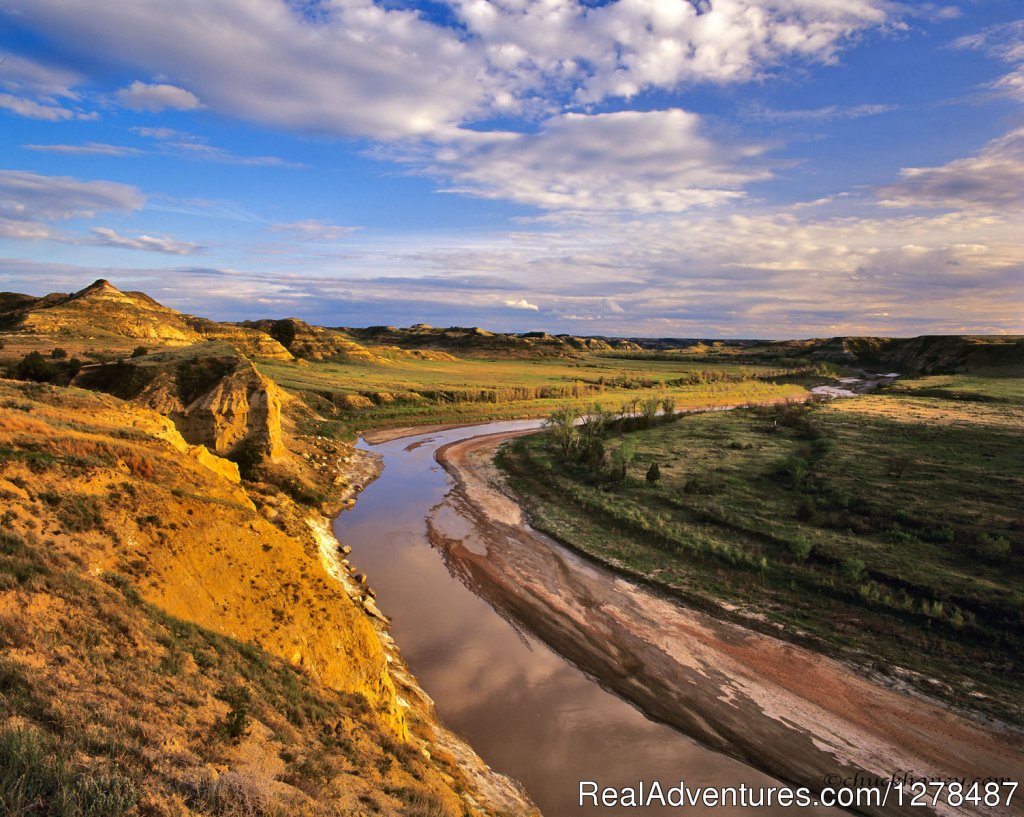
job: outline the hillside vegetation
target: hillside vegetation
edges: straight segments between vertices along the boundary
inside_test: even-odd
[[[311,511],[271,482],[240,483],[191,448],[165,418],[110,397],[72,389],[0,380],[0,495],[3,501],[0,558],[0,811],[7,815],[116,816],[133,814],[200,815],[356,814],[461,815],[528,810],[509,783],[489,779],[479,760],[434,722],[428,702],[400,673],[401,658],[390,651],[354,593],[329,576],[321,559],[321,544],[308,523]],[[335,461],[354,455],[322,441]]]
[[[669,590],[687,601],[843,657],[896,682],[912,684],[968,708],[1019,723],[1023,722],[1024,634],[1024,478],[1019,463],[1024,431],[1024,406],[1005,397],[1020,390],[1020,381],[965,377],[902,382],[887,392],[850,400],[684,416],[673,422],[631,423],[631,430],[610,429],[590,446],[584,429],[567,450],[563,425],[508,447],[500,457],[512,486],[527,505],[535,525],[585,553]],[[950,396],[966,389],[980,398],[969,402]]]

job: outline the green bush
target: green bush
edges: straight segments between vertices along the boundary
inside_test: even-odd
[[[231,739],[237,739],[247,734],[250,722],[249,711],[251,697],[248,689],[241,686],[224,688],[219,697],[231,706],[224,722],[224,733]]]
[[[866,570],[866,565],[864,561],[858,558],[852,557],[844,559],[841,566],[843,575],[853,581],[859,581],[864,577]]]
[[[1009,540],[1007,537],[989,533],[982,533],[970,546],[971,551],[982,558],[990,560],[999,560],[1009,555],[1012,548]]]
[[[787,543],[789,551],[794,558],[800,561],[804,561],[809,558],[813,550],[813,546],[807,537],[802,534],[797,534]]]
[[[804,458],[797,456],[791,455],[782,458],[776,462],[773,471],[774,475],[790,487],[797,489],[802,488],[807,478],[808,464]]]

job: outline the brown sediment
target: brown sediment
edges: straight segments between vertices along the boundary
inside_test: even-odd
[[[456,478],[456,487],[446,500],[470,523],[472,533],[446,536],[441,525],[432,527],[434,541],[445,550],[451,568],[478,593],[516,619],[558,651],[649,715],[677,728],[705,744],[789,782],[820,789],[831,774],[842,780],[858,774],[883,778],[908,772],[914,777],[1024,780],[1024,755],[1019,734],[994,724],[983,725],[916,693],[888,687],[825,655],[714,617],[597,566],[526,526],[520,507],[502,491],[492,457],[499,444],[521,432],[486,435],[452,443],[438,450],[436,459]],[[1005,808],[936,808],[941,813],[1024,814],[1019,801]],[[885,809],[861,809],[872,814],[921,813],[921,808],[893,808],[894,793]]]

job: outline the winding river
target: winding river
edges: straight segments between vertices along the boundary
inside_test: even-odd
[[[448,443],[482,434],[538,427],[536,421],[498,423],[403,438],[367,448],[383,455],[383,473],[334,524],[339,539],[353,548],[352,559],[370,578],[382,609],[393,619],[392,632],[408,665],[434,700],[443,721],[465,737],[490,765],[520,781],[546,817],[585,813],[609,813],[609,809],[578,808],[578,781],[590,780],[617,787],[655,780],[669,787],[684,778],[688,785],[774,784],[771,778],[738,761],[705,748],[669,727],[652,721],[555,652],[451,573],[445,555],[432,545],[428,525],[445,528],[445,535],[468,539],[472,523],[443,501],[453,483],[435,459],[435,451]],[[596,569],[572,553],[554,544],[570,569],[594,574]],[[696,808],[687,813],[715,813],[727,817],[737,810]],[[630,810],[658,814],[659,808]],[[779,813],[785,809],[764,809],[765,814]]]
[[[383,456],[383,472],[335,522],[337,538],[352,547],[352,561],[369,577],[407,663],[433,700],[443,721],[465,737],[489,765],[520,781],[546,817],[575,814],[680,813],[680,809],[578,807],[581,780],[618,788],[657,781],[663,786],[771,787],[783,780],[814,789],[856,774],[1024,778],[1024,760],[1019,741],[983,728],[928,700],[876,684],[834,660],[685,607],[612,574],[526,526],[513,502],[492,490],[485,477],[495,445],[510,435],[538,428],[537,421],[517,421],[423,433],[363,447]],[[721,805],[712,809],[686,806],[685,813],[731,817],[751,810]],[[928,814],[928,810],[888,806],[859,808],[865,814]],[[794,809],[775,806],[756,809],[767,816]],[[981,813],[1021,814],[1016,805]],[[812,806],[799,812],[814,817],[828,810]],[[972,813],[939,808],[940,814]]]

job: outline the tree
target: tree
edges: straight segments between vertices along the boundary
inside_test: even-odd
[[[574,410],[566,406],[553,412],[545,421],[545,426],[555,445],[560,451],[563,457],[568,458],[570,454],[578,444],[579,435],[575,424],[576,414]]]
[[[642,412],[644,424],[651,428],[656,424],[657,420],[658,411],[661,405],[661,400],[657,397],[649,397],[642,402]]]
[[[635,442],[630,439],[623,439],[621,445],[615,451],[612,456],[612,466],[613,476],[620,481],[625,481],[627,474],[628,466],[632,461],[635,455]]]

